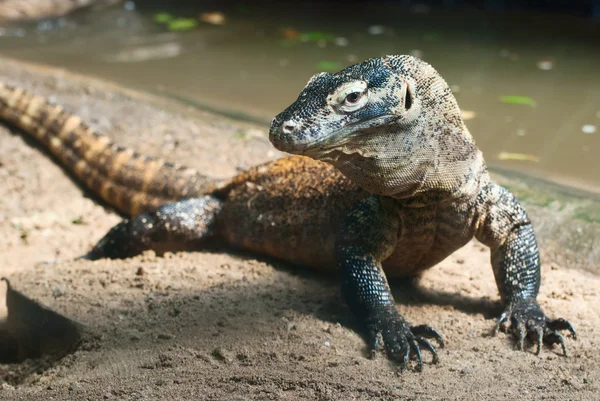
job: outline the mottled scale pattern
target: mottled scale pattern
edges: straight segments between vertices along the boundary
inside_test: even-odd
[[[61,106],[52,104],[42,97],[34,95],[20,88],[14,88],[0,83],[0,118],[14,125],[33,137],[42,145],[71,173],[90,190],[110,205],[125,215],[134,215],[155,209],[159,206],[174,200],[195,197],[208,192],[214,187],[214,183],[206,177],[194,170],[160,160],[141,155],[130,149],[124,148],[112,142],[109,137],[99,134],[90,128],[77,116],[66,112]]]
[[[381,334],[388,350],[405,366],[412,352],[421,364],[420,346],[432,350],[422,337],[436,332],[429,327],[413,328],[389,305],[392,297],[384,276],[413,275],[438,263],[475,236],[491,248],[491,260],[498,288],[506,309],[498,322],[509,321],[522,349],[525,336],[535,337],[540,351],[542,341],[561,344],[566,355],[565,341],[557,330],[566,329],[576,334],[570,323],[561,319],[552,320],[544,314],[536,300],[541,280],[540,261],[533,228],[523,208],[507,190],[491,182],[483,157],[462,119],[458,105],[448,85],[431,65],[411,56],[387,56],[368,60],[335,73],[320,73],[311,78],[295,102],[272,120],[269,138],[276,148],[293,154],[306,155],[330,164],[372,195],[349,211],[336,243],[337,260],[342,280],[342,291],[350,307],[369,332]],[[399,227],[389,247],[390,225],[395,221]],[[361,234],[350,238],[355,231]]]

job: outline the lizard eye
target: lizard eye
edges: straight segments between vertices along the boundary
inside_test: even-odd
[[[349,94],[348,94],[345,99],[345,103],[349,105],[353,105],[359,102],[362,96],[362,93],[358,92],[353,92]]]
[[[369,94],[367,89],[367,83],[363,81],[352,81],[341,86],[329,99],[333,106],[344,113],[349,113],[357,110],[366,105],[368,100]]]

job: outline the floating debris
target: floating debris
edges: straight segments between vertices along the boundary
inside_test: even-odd
[[[296,30],[292,28],[286,28],[284,29],[283,30],[283,36],[287,39],[295,39],[299,36],[299,32]]]
[[[534,162],[538,163],[541,161],[540,157],[534,155],[521,153],[501,152],[497,155],[498,160],[503,160],[503,161],[507,160],[526,161]]]
[[[334,41],[335,45],[343,47],[345,47],[349,45],[349,41],[347,38],[343,37],[337,37]]]
[[[198,26],[198,20],[191,18],[179,18],[172,20],[167,23],[167,29],[171,31],[184,31],[193,29]]]
[[[379,25],[373,25],[368,28],[368,33],[371,35],[380,35],[384,33],[385,32],[385,28],[383,26]]]
[[[526,105],[534,107],[537,105],[536,101],[530,97],[524,96],[502,96],[498,99],[502,102],[507,104],[511,104]]]
[[[463,119],[463,120],[467,121],[468,120],[474,119],[476,115],[476,113],[475,111],[465,110],[461,110],[461,115]]]
[[[597,131],[597,126],[592,124],[587,124],[583,126],[582,127],[581,129],[584,134],[595,134]]]
[[[335,61],[322,61],[318,63],[316,67],[318,71],[334,72],[339,70],[342,69],[343,65],[341,62]]]
[[[220,12],[216,11],[212,12],[206,12],[201,14],[198,18],[200,21],[208,23],[214,25],[224,25],[226,22],[226,18],[224,14]]]
[[[538,60],[537,65],[537,67],[541,70],[547,71],[552,70],[554,66],[554,62],[553,59],[549,58],[545,59],[542,59]]]
[[[154,21],[158,23],[167,23],[175,19],[175,17],[170,14],[166,13],[156,13],[154,17]]]
[[[462,90],[461,89],[459,85],[451,85],[450,87],[452,92],[454,93],[458,93]]]
[[[522,137],[526,135],[526,130],[522,128],[521,128],[517,130],[517,136],[521,136]]]

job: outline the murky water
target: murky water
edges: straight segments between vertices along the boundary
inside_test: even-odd
[[[129,1],[120,6],[90,13],[80,13],[66,18],[0,28],[0,54],[51,65],[112,80],[131,87],[167,94],[200,106],[266,121],[293,101],[311,75],[323,69],[336,70],[367,58],[391,54],[414,54],[433,64],[451,85],[467,118],[467,123],[490,165],[514,170],[600,193],[600,22],[585,18],[550,15],[491,13],[462,8],[434,9],[423,6],[404,6],[399,2],[376,3],[352,2],[321,3],[299,2],[205,2],[193,8],[177,7],[166,1],[164,7]],[[159,12],[169,13],[162,18],[196,18],[197,26],[189,30],[170,31],[165,23],[155,22]],[[200,13],[217,10],[225,16],[224,24],[219,25],[198,21]],[[184,19],[178,27],[196,24]]]

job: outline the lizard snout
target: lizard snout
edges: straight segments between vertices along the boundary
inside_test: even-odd
[[[272,144],[279,150],[290,152],[295,142],[295,137],[298,133],[300,129],[300,125],[295,121],[290,119],[282,121],[275,118],[272,122],[270,127],[269,138]]]
[[[292,120],[287,120],[282,123],[279,128],[280,133],[284,135],[293,135],[297,133],[298,131],[299,124]]]

